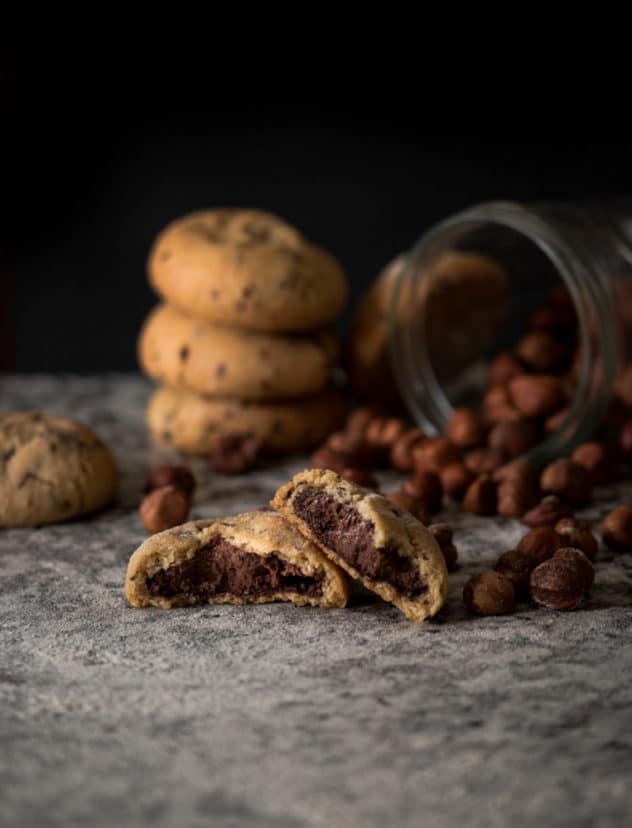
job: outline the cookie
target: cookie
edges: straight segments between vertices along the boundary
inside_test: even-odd
[[[419,521],[384,497],[344,480],[333,471],[312,470],[301,472],[278,490],[271,505],[308,538],[317,543],[328,557],[366,587],[399,608],[408,619],[419,621],[434,615],[441,609],[447,594],[448,578],[444,557],[434,537]]]
[[[36,411],[30,411],[0,415],[0,526],[29,526],[59,522],[95,511],[107,504],[113,497],[117,486],[118,474],[116,463],[110,450],[92,430],[75,421]]]
[[[232,397],[245,400],[261,400],[314,394],[329,384],[333,367],[338,357],[338,346],[335,334],[325,331],[311,335],[277,335],[241,330],[196,319],[166,305],[160,305],[148,316],[139,339],[139,361],[144,371],[155,380],[174,387],[188,389],[210,397]]]
[[[148,264],[149,278],[156,291],[170,304],[181,310],[213,322],[261,331],[282,332],[302,331],[326,326],[339,316],[344,307],[348,292],[346,278],[340,265],[332,255],[303,238],[299,232],[278,218],[262,211],[231,208],[195,212],[175,221],[160,233],[151,250]]]
[[[212,451],[223,434],[234,432],[248,434],[257,438],[263,449],[271,452],[288,453],[305,450],[317,444],[343,424],[347,409],[346,396],[333,388],[308,397],[262,402],[242,402],[237,400],[204,398],[191,392],[164,387],[157,390],[149,401],[147,412],[147,424],[156,441],[190,453],[203,454]]]
[[[136,607],[156,606],[164,609],[201,604],[223,603],[240,604],[290,601],[295,604],[328,607],[345,607],[350,593],[350,584],[344,573],[327,559],[315,545],[274,512],[254,512],[227,518],[192,522],[164,531],[149,538],[133,553],[128,566],[125,591],[129,603]]]
[[[424,344],[429,362],[438,381],[447,384],[484,353],[497,335],[507,310],[507,273],[499,263],[490,257],[472,252],[444,251],[426,269],[423,279],[418,272],[408,274],[406,257],[399,256],[387,265],[360,301],[354,314],[345,346],[345,364],[352,388],[361,399],[376,401],[394,408],[399,400],[396,378],[393,372],[389,338],[389,317],[399,274],[404,270],[402,288],[399,294],[397,321],[399,335],[397,359],[400,365],[404,359],[417,362],[413,372],[418,375],[418,365],[423,363],[416,340]]]

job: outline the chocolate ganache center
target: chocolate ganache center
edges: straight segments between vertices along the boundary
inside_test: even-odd
[[[318,539],[358,572],[360,576],[377,581],[385,581],[410,598],[417,597],[428,588],[414,562],[404,556],[400,556],[394,544],[377,549],[374,542],[374,523],[363,517],[352,505],[339,502],[324,490],[314,487],[304,486],[297,491],[292,501],[295,514],[302,519]]]
[[[262,556],[239,549],[220,536],[216,536],[210,543],[200,548],[191,559],[159,571],[147,579],[146,586],[151,595],[169,598],[181,595],[203,601],[218,595],[228,595],[248,597],[259,597],[286,592],[316,597],[322,595],[322,584],[318,579],[304,575],[299,568],[275,555]]]

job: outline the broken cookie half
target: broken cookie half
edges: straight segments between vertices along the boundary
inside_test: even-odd
[[[278,490],[271,505],[308,538],[316,542],[329,558],[369,589],[395,605],[411,620],[422,620],[437,613],[445,601],[448,581],[444,558],[433,536],[419,521],[384,497],[343,479],[334,472],[326,470],[302,471]]]
[[[290,601],[296,604],[326,607],[345,607],[350,593],[350,585],[345,574],[329,561],[314,544],[274,512],[252,512],[228,518],[190,522],[162,532],[147,539],[133,554],[128,565],[125,589],[127,600],[134,606],[168,608],[210,603],[226,603],[239,604]]]

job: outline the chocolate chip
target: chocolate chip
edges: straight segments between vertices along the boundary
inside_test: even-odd
[[[187,346],[182,346],[179,352],[179,357],[180,361],[184,361],[183,362],[187,360],[189,356],[189,347]]]
[[[225,376],[227,371],[227,367],[225,363],[217,363],[215,371],[215,375],[217,378],[221,378]]]
[[[159,255],[159,260],[162,261],[167,261],[172,255],[172,251],[168,250],[163,250]]]

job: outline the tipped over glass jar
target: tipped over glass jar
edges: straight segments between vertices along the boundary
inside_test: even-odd
[[[488,418],[525,414],[539,427],[538,440],[528,455],[537,464],[566,452],[592,435],[607,413],[632,404],[632,205],[582,208],[563,206],[526,207],[513,203],[498,202],[478,205],[447,219],[427,232],[413,248],[390,265],[381,279],[380,310],[385,316],[391,372],[404,402],[418,424],[429,434],[443,433],[455,407],[480,405]],[[371,347],[365,335],[363,347]]]

